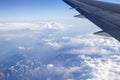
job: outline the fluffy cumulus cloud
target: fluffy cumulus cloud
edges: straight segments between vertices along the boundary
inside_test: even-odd
[[[0,67],[0,80],[51,80],[120,80],[119,78],[120,74],[120,43],[114,39],[113,38],[105,37],[101,37],[90,34],[85,35],[81,36],[64,36],[64,35],[57,37],[59,36],[52,36],[48,37],[48,34],[36,36],[36,34],[30,33],[28,34],[33,36],[34,37],[30,38],[25,37],[23,40],[18,38],[19,39],[7,40],[2,42],[4,43],[0,45],[5,45],[1,48],[8,48],[12,50],[6,50],[6,54],[10,54],[14,53],[15,55],[6,58],[1,62]],[[48,29],[53,30],[60,30],[64,29],[64,26],[56,22],[52,22],[42,25],[46,31]],[[42,23],[35,25],[32,24],[31,27],[28,27],[28,24],[21,24],[19,28],[27,27],[28,28],[32,29],[32,30],[41,29],[40,25]],[[10,24],[9,23],[9,28],[11,25],[11,29],[14,26]],[[3,27],[2,23],[0,26]],[[18,29],[18,25],[16,29]]]
[[[105,37],[100,37],[92,35],[88,35],[85,37],[80,36],[73,38],[72,37],[68,43],[69,46],[74,46],[74,47],[71,51],[71,53],[74,53],[83,54],[81,53],[86,54],[84,53],[88,54],[92,54],[90,53],[95,54],[101,53],[100,54],[100,55],[103,54],[103,55],[106,54],[115,54],[119,53],[120,48],[120,44],[117,40],[116,42],[113,38],[108,38],[108,39]]]

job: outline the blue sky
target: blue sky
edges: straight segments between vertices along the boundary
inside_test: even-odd
[[[78,14],[76,11],[72,10],[72,11],[68,9],[70,7],[61,0],[0,0],[0,20],[3,21],[20,21],[24,20],[22,21],[27,20],[41,20],[56,19],[72,19],[72,18],[74,14]],[[119,2],[119,0],[105,0],[103,1]]]
[[[0,20],[4,20],[2,21],[9,20],[7,21],[12,20],[36,20],[51,19],[56,19],[61,18],[61,19],[69,16],[71,14],[68,14],[72,12],[70,10],[69,12],[68,6],[69,5],[67,5],[61,0],[0,0]]]

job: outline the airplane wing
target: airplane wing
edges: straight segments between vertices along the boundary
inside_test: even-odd
[[[120,4],[117,4],[105,2],[93,0],[62,0],[65,2],[72,7],[72,8],[77,10],[82,15],[87,18],[103,30],[103,31],[96,32],[98,35],[98,33],[101,34],[106,34],[111,36],[115,38],[119,41],[120,41]]]

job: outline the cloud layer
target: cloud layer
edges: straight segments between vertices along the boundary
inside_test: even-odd
[[[65,30],[62,24],[55,22],[50,23],[52,22],[42,25],[42,31],[40,25],[37,27],[34,25],[30,27],[28,27],[28,24],[18,25],[19,24],[15,25],[20,27],[15,29],[29,28],[30,30],[31,28],[31,32],[25,31],[27,33],[27,37],[22,37],[20,38],[3,40],[2,48],[3,48],[6,49],[6,53],[7,55],[12,54],[10,56],[3,60],[0,66],[0,79],[3,80],[14,80],[12,79],[21,80],[119,80],[120,70],[120,43],[114,39],[113,38],[105,37],[101,37],[90,34],[85,35],[81,36],[73,36],[69,35],[69,36],[64,35],[60,36],[58,35],[61,35],[59,31],[64,30]],[[49,28],[51,34],[46,34],[42,35],[41,33],[45,31],[48,31]],[[38,33],[38,31],[39,30],[42,32]],[[13,25],[12,23],[8,25]],[[23,30],[19,32],[22,33]],[[9,51],[7,48],[11,49]],[[56,31],[54,33],[53,29],[54,30]],[[56,33],[58,36],[55,35]],[[1,53],[2,51],[2,49],[1,48]]]
[[[8,22],[4,23],[0,23],[0,31],[6,31],[13,30],[26,29],[35,30],[48,29],[59,30],[63,30],[64,29],[64,25],[60,23],[55,21],[51,21],[51,22],[46,23],[48,22],[37,22],[39,23],[35,22],[30,23],[32,22],[14,22],[6,23]]]

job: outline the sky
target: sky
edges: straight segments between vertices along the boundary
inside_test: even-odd
[[[67,24],[75,26],[73,27],[75,28],[71,28],[75,30],[73,31],[78,31],[84,33],[84,32],[86,33],[95,31],[99,29],[98,27],[89,21],[85,19],[86,20],[82,19],[75,18],[72,16],[80,14],[78,12],[74,10],[69,10],[70,6],[65,3],[61,0],[0,0],[0,23],[5,22],[14,22],[19,21],[17,22],[33,21],[58,21],[64,23],[66,22]],[[104,1],[119,3],[120,1],[118,0],[101,0]],[[75,27],[76,25],[78,27]],[[83,27],[84,26],[86,27]]]
[[[77,12],[73,10],[69,10],[69,6],[66,4],[61,0],[0,0],[0,21],[19,21],[32,20],[30,21],[35,20],[42,20],[57,19],[55,20],[60,19],[73,19],[73,15],[79,14]],[[105,0],[103,1],[116,2],[120,2],[119,0]]]
[[[47,19],[45,20],[50,19],[64,19],[65,17],[69,18],[72,13],[73,12],[68,9],[68,5],[67,5],[61,0],[0,0],[0,20],[3,21],[12,21],[19,20],[17,21],[21,20],[19,21],[24,20],[43,20]],[[74,11],[73,13],[75,13]]]
[[[72,11],[68,9],[69,6],[65,4],[62,0],[0,0],[0,19],[1,21],[20,20],[37,20],[50,19],[54,19],[58,18],[56,19],[72,18],[72,16],[70,16],[78,12],[75,12],[73,9]],[[120,0],[110,0],[113,2],[117,2]]]

